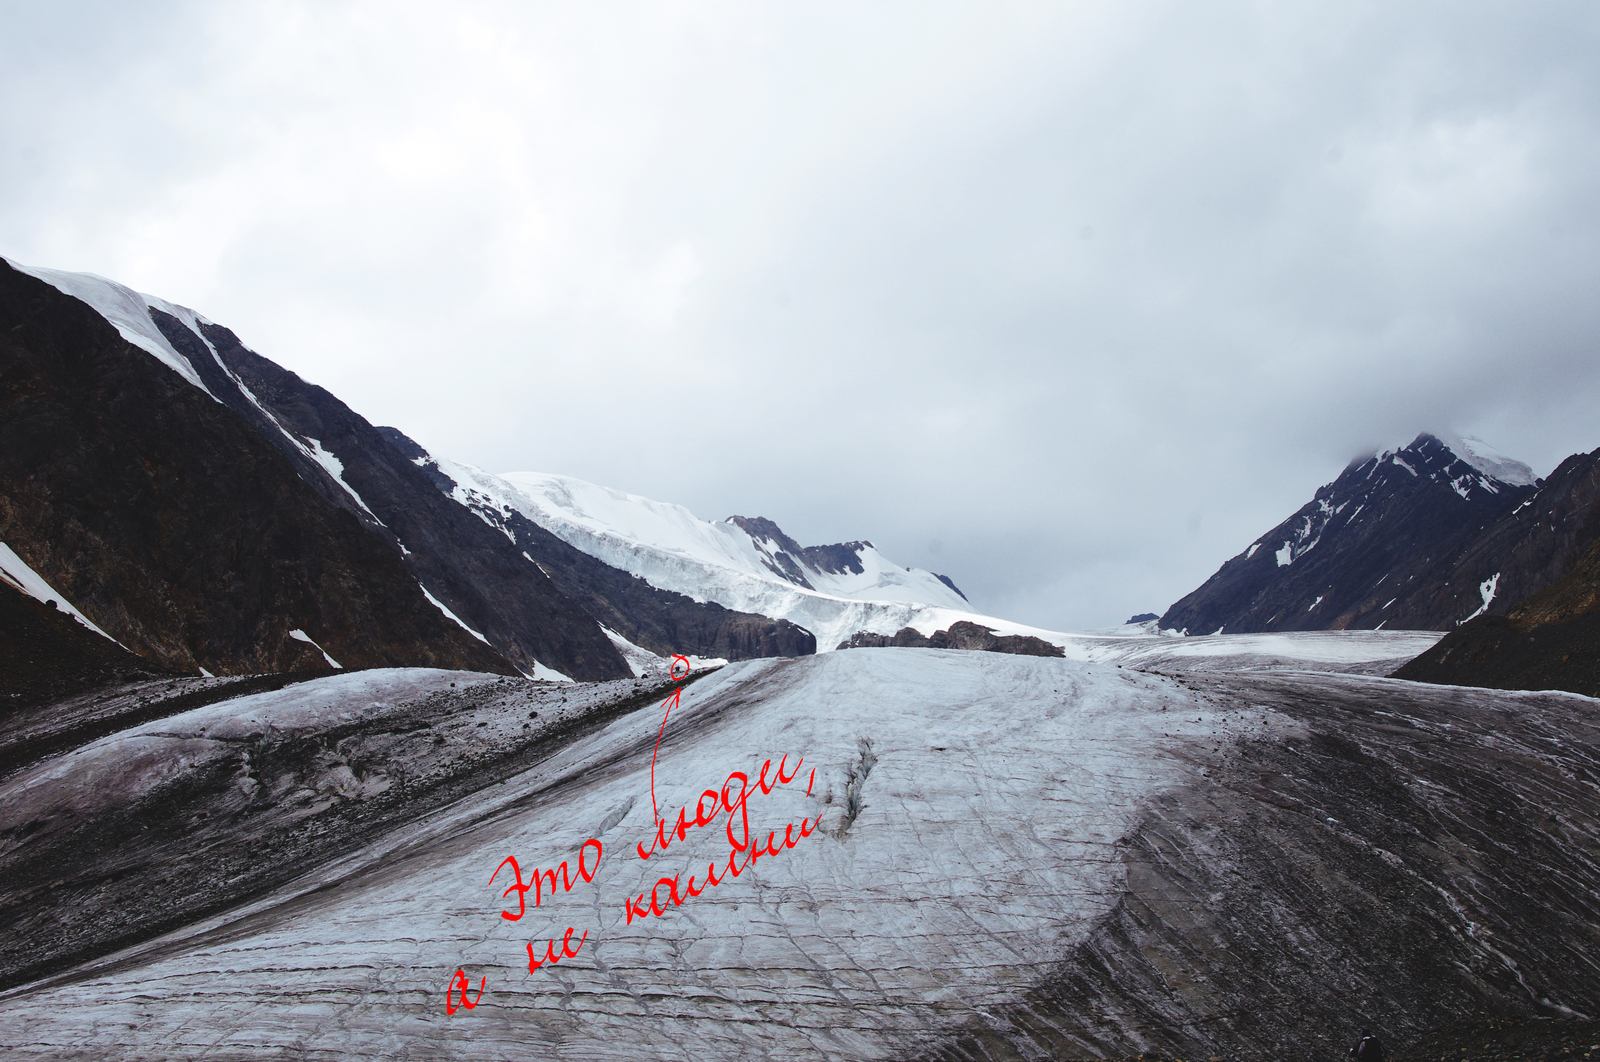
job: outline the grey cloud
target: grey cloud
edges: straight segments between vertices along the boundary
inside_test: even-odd
[[[1165,607],[1367,448],[1406,441],[1420,429],[1475,432],[1544,473],[1568,452],[1597,447],[1596,280],[1596,13],[1585,4],[1130,4],[1022,11],[975,5],[815,5],[787,12],[717,4],[620,8],[358,4],[226,5],[0,7],[0,134],[13,147],[0,170],[0,251],[27,262],[99,272],[201,309],[260,350],[443,453],[497,470],[552,469],[688,505],[705,516],[767,514],[804,542],[869,537],[902,562],[949,573],[982,609],[1051,628],[1096,626]]]

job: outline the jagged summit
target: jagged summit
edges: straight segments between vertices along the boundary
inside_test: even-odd
[[[763,517],[730,516],[726,522],[742,529],[750,536],[768,569],[783,578],[809,589],[818,589],[807,575],[808,571],[813,578],[825,575],[861,575],[866,571],[861,559],[864,552],[875,548],[869,540],[808,547],[803,547],[788,536],[772,521]]]
[[[1336,480],[1318,489],[1308,504],[1229,561],[1202,586],[1172,606],[1161,619],[1161,627],[1201,633],[1361,628],[1447,629],[1492,603],[1495,589],[1463,597],[1458,583],[1468,545],[1490,526],[1532,495],[1538,482],[1529,468],[1476,439],[1456,439],[1453,444],[1424,432],[1406,446],[1376,453],[1351,463]]]
[[[770,572],[805,588],[852,597],[861,597],[861,579],[849,578],[868,576],[870,570],[882,569],[881,554],[870,540],[862,540],[807,547],[801,546],[768,518],[732,516],[726,522],[742,529],[750,536]],[[918,572],[917,576],[930,575],[966,602],[966,596],[947,575]],[[915,569],[905,568],[911,574]]]
[[[1538,481],[1528,465],[1504,455],[1486,443],[1473,437],[1442,435],[1423,432],[1407,445],[1378,452],[1352,462],[1345,472],[1358,471],[1363,482],[1382,481],[1379,472],[1387,467],[1403,470],[1412,476],[1447,485],[1465,500],[1483,500],[1483,494],[1500,495],[1505,489],[1536,485]],[[1318,494],[1332,490],[1342,484],[1350,488],[1343,475],[1337,481],[1322,488]]]

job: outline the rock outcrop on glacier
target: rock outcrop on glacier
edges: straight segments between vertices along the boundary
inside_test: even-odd
[[[838,649],[886,647],[952,649],[997,652],[1018,655],[1061,657],[1065,655],[1063,647],[1037,637],[1018,635],[997,636],[992,629],[967,621],[960,621],[943,630],[938,630],[927,636],[908,626],[890,636],[861,631],[839,645]]]
[[[183,853],[182,879],[238,891],[236,848],[285,832],[342,836],[337,858],[113,955],[77,956],[44,980],[0,994],[0,1036],[18,1058],[428,1057],[1018,1059],[1151,1051],[1260,1060],[1341,1053],[1360,1023],[1384,1028],[1392,1045],[1467,1013],[1595,1013],[1600,1006],[1599,712],[1588,698],[1474,691],[1304,670],[1313,655],[1372,660],[1406,654],[1416,636],[1344,632],[1227,639],[1241,654],[1301,671],[1246,671],[1202,655],[1215,669],[1153,674],[1127,667],[1135,653],[1201,639],[1124,639],[1100,662],[921,649],[874,649],[731,665],[688,687],[664,721],[659,691],[632,684],[563,687],[439,672],[364,672],[213,703],[39,761],[0,780],[0,860],[58,864],[1,878],[9,917],[77,922],[81,930],[161,908],[161,896],[130,889],[114,905],[56,902],[120,866],[159,868],[156,849]],[[110,806],[157,809],[167,828],[72,834]],[[457,787],[444,802],[409,804],[435,782]],[[559,710],[564,740],[533,733]],[[350,828],[382,806],[379,828]]]

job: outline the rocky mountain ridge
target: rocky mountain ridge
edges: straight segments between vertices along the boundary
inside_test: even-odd
[[[763,562],[775,574],[806,589],[824,589],[812,584],[818,575],[864,574],[863,553],[876,549],[872,542],[863,540],[808,547],[801,546],[772,521],[763,517],[749,518],[735,515],[726,520],[746,532],[762,551]],[[937,579],[965,601],[966,597],[948,576],[933,573]]]
[[[264,672],[327,666],[330,657],[346,667],[410,664],[463,666],[483,671],[515,673],[505,658],[443,616],[404,569],[400,553],[371,532],[350,511],[323,498],[284,455],[217,398],[133,344],[89,305],[0,261],[0,540],[122,645],[161,667],[183,671]]]
[[[816,639],[800,625],[658,587],[574,548],[530,519],[473,506],[414,442],[396,429],[374,427],[334,396],[248,349],[232,331],[186,309],[91,276],[1,264],[0,282],[11,294],[5,369],[17,400],[0,411],[14,445],[0,473],[0,538],[107,624],[108,630],[159,666],[224,673],[409,662],[575,679],[623,678],[673,653],[724,659],[814,653]],[[99,427],[91,447],[102,465],[140,464],[190,488],[181,501],[156,491],[116,488],[77,455],[79,508],[100,495],[106,534],[113,540],[152,519],[189,538],[151,556],[138,538],[126,546],[144,567],[139,594],[158,601],[168,581],[210,574],[219,591],[187,590],[187,621],[152,603],[133,619],[112,602],[121,590],[94,586],[79,543],[54,540],[64,514],[52,506],[23,505],[42,476],[60,477],[40,455],[61,445],[53,419],[81,419]],[[248,582],[251,528],[296,527],[267,566],[293,567],[306,549],[326,557],[330,520],[347,549],[358,543],[366,561],[360,577],[316,592],[336,612],[344,589],[423,601],[421,625],[400,655],[374,656],[356,634],[366,621],[328,622]],[[145,381],[139,414],[162,425],[134,430],[97,407],[93,382],[125,390],[122,373]],[[856,542],[829,547],[792,547],[800,578],[823,569],[849,571]],[[211,480],[254,467],[252,460],[266,461],[280,488],[221,482],[208,503],[194,496]],[[81,351],[90,332],[116,363],[60,373],[63,355]],[[34,303],[40,338],[25,358],[16,346],[25,302]],[[251,612],[248,635],[232,633],[217,609]],[[211,539],[188,531],[202,522],[232,543],[224,559]],[[182,455],[153,461],[150,450],[175,440]],[[54,371],[58,375],[46,401],[41,385],[25,378]],[[193,646],[184,626],[214,632],[206,646]],[[189,422],[195,415],[217,431],[195,435]],[[385,614],[402,623],[408,609],[386,606]],[[184,573],[184,547],[196,553],[192,572]],[[71,318],[81,330],[48,335]],[[117,579],[124,566],[101,568]],[[419,647],[433,637],[432,655]]]
[[[1568,531],[1574,541],[1591,543],[1568,573],[1555,582],[1516,603],[1505,615],[1486,615],[1475,618],[1449,634],[1438,643],[1394,673],[1397,678],[1436,683],[1510,689],[1559,689],[1600,697],[1600,511],[1593,509],[1564,521],[1549,520],[1553,529],[1563,523],[1578,523]],[[1580,463],[1575,457],[1564,464],[1550,480],[1558,483],[1558,477]],[[1546,519],[1550,510],[1537,510]]]
[[[1600,494],[1595,455],[1572,457],[1543,482],[1512,461],[1472,459],[1511,478],[1499,479],[1426,432],[1408,446],[1354,462],[1334,481],[1318,490],[1312,500],[1166,611],[1160,626],[1192,633],[1374,628],[1449,630],[1479,614],[1503,614],[1513,603],[1566,575],[1587,545],[1585,515]]]

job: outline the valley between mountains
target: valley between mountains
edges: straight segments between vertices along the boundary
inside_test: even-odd
[[[1398,1048],[1462,1057],[1447,1030],[1545,1025],[1554,1044],[1600,1014],[1600,452],[1573,455],[1545,477],[1478,440],[1433,433],[1356,461],[1164,612],[1093,632],[1055,632],[985,614],[951,575],[904,568],[867,539],[805,547],[761,515],[705,520],[681,506],[546,472],[493,473],[430,451],[270,361],[203,315],[102,278],[0,262],[0,1041],[8,1059],[875,1059],[1340,1058],[1364,1025]]]

